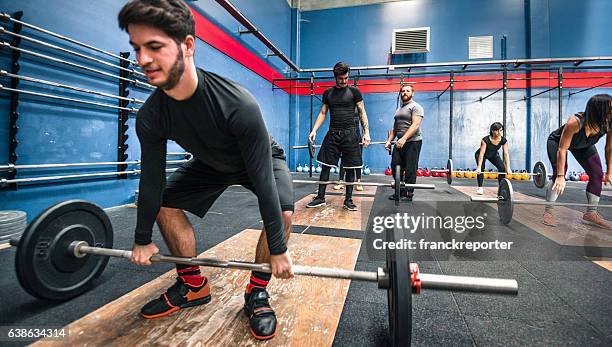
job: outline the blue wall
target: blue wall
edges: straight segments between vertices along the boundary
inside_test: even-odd
[[[19,105],[18,164],[82,162],[116,161],[117,131],[117,111],[66,102],[56,102],[46,99],[21,95]],[[24,21],[112,52],[131,51],[126,34],[117,28],[116,15],[125,1],[103,0],[92,2],[82,2],[63,0],[54,1],[53,7],[60,10],[49,11],[47,1],[35,0],[24,2],[0,0],[0,11],[9,13],[24,10]],[[0,209],[16,209],[26,211],[30,219],[51,204],[71,198],[87,199],[105,208],[132,202],[138,183],[138,175],[126,180],[111,178],[29,185],[21,185],[17,191],[0,191]],[[235,80],[247,87],[257,98],[269,130],[284,147],[289,143],[289,95],[281,90],[273,91],[270,83],[202,41],[197,41],[196,62],[198,66]],[[112,79],[100,79],[97,75],[21,55],[19,74],[31,76],[110,93],[117,94],[117,81]],[[293,12],[284,0],[269,0],[265,7],[255,7],[251,1],[233,1],[235,5],[270,37],[282,51],[291,51],[291,30],[272,30],[279,25],[290,29]],[[194,7],[230,34],[237,31],[238,23],[213,1],[198,1]],[[6,111],[0,118],[0,163],[5,164],[8,159],[7,128],[8,124],[9,94],[3,91],[0,95],[0,108]],[[114,104],[116,100],[22,82],[19,88]],[[115,166],[98,169],[63,169],[20,172],[18,177],[59,175],[116,170]],[[25,28],[24,34],[115,63],[112,59]],[[129,120],[129,160],[140,159],[139,145],[133,127],[135,118]],[[266,53],[251,35],[240,36],[232,34],[255,53]],[[56,56],[55,50],[41,49],[38,45],[23,42],[21,47]],[[4,49],[0,56],[0,69],[10,70],[9,56]],[[132,96],[145,100],[149,92],[132,89]],[[270,58],[268,62],[280,70],[285,67],[277,58]],[[174,143],[169,143],[168,152],[184,151]],[[88,66],[104,69],[93,62],[73,60]],[[3,77],[0,82],[5,86],[10,81]],[[63,59],[73,61],[71,57],[59,55]],[[3,23],[9,30],[11,25]]]
[[[506,59],[612,55],[612,40],[607,29],[612,6],[612,1],[598,0],[577,1],[565,0],[531,0],[527,1],[505,0],[496,1],[476,0],[443,1],[439,0],[413,0],[304,12],[300,35],[301,43],[301,68],[331,67],[338,61],[343,60],[354,66],[387,65],[393,29],[430,26],[431,30],[430,52],[425,54],[394,56],[392,63],[468,61],[468,36],[492,35],[494,39],[494,59],[501,59],[501,37],[507,37]],[[540,160],[547,162],[545,146],[547,135],[558,126],[558,106],[556,90],[534,98],[528,103],[521,99],[527,93],[536,94],[544,89],[534,88],[530,90],[509,90],[507,108],[507,134],[509,138],[511,165],[513,169],[530,169],[534,162]],[[502,101],[501,92],[481,102],[476,100],[494,90],[455,91],[453,130],[453,157],[456,167],[475,167],[473,154],[491,123],[502,120]],[[424,138],[420,167],[442,166],[448,156],[449,92],[437,99],[438,92],[417,92],[415,100],[423,105],[426,114],[422,126]],[[366,94],[364,99],[370,122],[372,141],[383,141],[392,122],[397,97],[395,93]],[[594,94],[611,92],[610,88],[601,88],[569,97],[570,90],[565,88],[563,103],[563,120],[572,113],[583,110],[587,99]],[[389,157],[381,147],[364,151],[364,162],[379,171],[389,166]],[[301,141],[305,142],[309,129],[308,114],[309,96],[303,96],[296,117]],[[308,160],[304,153],[297,153],[295,165]],[[571,158],[570,170],[581,169]],[[320,129],[318,136],[319,143],[323,138],[325,129]],[[315,118],[321,101],[315,100]]]
[[[425,55],[424,62],[463,61],[468,59],[468,36],[494,35],[496,59],[500,57],[500,45],[502,34],[508,37],[508,58],[522,58],[525,54],[524,11],[523,2],[514,0],[488,1],[461,0],[455,1],[429,0],[413,0],[325,10],[303,12],[301,34],[302,48],[301,62],[301,68],[332,67],[338,60],[345,60],[352,66],[385,65],[390,51],[393,29],[430,26],[431,52]]]
[[[610,13],[612,13],[612,2],[607,0],[591,0],[583,1],[561,0],[548,0],[549,5],[550,37],[550,43],[551,57],[575,56],[578,52],[582,56],[595,56],[610,55],[612,51],[612,40],[610,26]]]

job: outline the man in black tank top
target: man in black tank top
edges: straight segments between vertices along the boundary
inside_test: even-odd
[[[589,180],[585,190],[588,203],[593,206],[588,207],[583,216],[583,221],[588,224],[610,230],[612,226],[597,213],[597,209],[602,189],[602,181],[612,185],[612,97],[608,94],[598,94],[588,100],[585,112],[581,112],[569,117],[567,123],[554,131],[549,135],[547,143],[547,154],[553,168],[553,176],[547,191],[547,201],[554,202],[563,193],[565,186],[565,174],[568,168],[567,161],[567,151],[571,152],[575,158],[588,175]],[[601,160],[595,145],[605,134],[606,138],[605,155],[607,170],[604,176]],[[547,205],[543,217],[543,224],[550,226],[557,226],[553,212],[553,206]]]
[[[483,185],[484,177],[483,173],[485,169],[486,160],[489,160],[497,169],[499,173],[497,177],[499,183],[506,177],[505,173],[509,174],[511,173],[509,156],[509,151],[507,141],[503,134],[503,125],[497,121],[490,125],[490,134],[487,136],[482,138],[480,148],[475,153],[475,159],[477,166],[477,176],[478,188],[476,192],[481,195],[484,194]],[[504,160],[502,160],[499,154],[499,148],[503,148]]]
[[[141,147],[141,162],[140,193],[132,257],[132,261],[141,265],[150,265],[150,257],[160,251],[152,241],[152,226],[156,221],[172,255],[196,257],[196,246],[193,228],[183,211],[187,210],[202,217],[226,188],[234,184],[242,185],[256,194],[265,229],[261,234],[256,251],[256,262],[269,262],[275,277],[287,278],[293,275],[286,244],[290,232],[293,204],[292,183],[282,150],[268,134],[261,112],[254,97],[241,85],[213,73],[196,68],[194,58],[196,44],[194,18],[189,8],[180,0],[132,0],[124,6],[118,16],[120,28],[127,31],[138,61],[151,84],[157,87],[140,109],[136,121],[136,131]],[[208,303],[211,299],[208,279],[200,273],[199,266],[176,264],[178,280],[158,298],[147,303],[140,311],[144,318],[162,317],[180,309]],[[273,338],[276,328],[276,317],[269,303],[266,287],[271,275],[253,270],[245,291],[245,313],[249,316],[251,333],[258,339]],[[165,174],[167,140],[172,140],[194,155],[193,159],[183,165],[167,179]]]
[[[360,169],[362,165],[361,149],[360,142],[366,147],[370,144],[370,139],[367,115],[365,111],[363,99],[359,89],[348,85],[348,81],[350,68],[346,63],[340,62],[335,65],[333,70],[337,85],[326,90],[323,95],[323,104],[309,137],[309,141],[315,141],[316,132],[323,123],[329,108],[330,114],[330,125],[317,156],[317,161],[324,166],[320,175],[320,181],[328,181],[331,167],[337,167],[340,156],[346,172],[346,181],[352,183],[355,179],[355,169]],[[317,196],[306,207],[311,208],[325,205],[325,195],[326,185],[320,184]],[[344,203],[344,208],[355,212],[357,208],[352,199],[353,185],[347,185]],[[363,137],[360,138],[359,130],[354,121],[354,111],[356,106],[358,108],[363,129]]]

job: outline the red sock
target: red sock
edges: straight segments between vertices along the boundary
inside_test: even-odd
[[[187,284],[193,286],[201,286],[204,281],[205,277],[201,275],[199,266],[191,266],[193,267],[188,267],[180,269],[177,269],[178,276]]]
[[[267,280],[256,277],[255,273],[252,273],[250,278],[250,282],[247,284],[246,289],[246,294],[250,294],[253,288],[266,288],[269,282],[270,277]]]

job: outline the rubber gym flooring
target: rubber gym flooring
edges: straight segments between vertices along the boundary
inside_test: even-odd
[[[424,290],[413,298],[413,345],[483,346],[498,345],[612,346],[612,233],[580,224],[581,209],[557,208],[559,227],[552,229],[539,223],[542,206],[515,206],[514,220],[507,227],[499,224],[495,205],[478,205],[478,210],[487,214],[489,222],[481,235],[465,234],[465,239],[513,241],[513,251],[505,253],[444,252],[416,251],[411,256],[423,273],[514,278],[520,283],[517,297]],[[150,267],[138,267],[122,259],[112,259],[92,290],[68,302],[46,302],[33,298],[20,288],[14,270],[14,248],[0,249],[0,265],[3,270],[0,280],[0,326],[59,327],[71,324],[72,345],[83,345],[76,335],[77,326],[85,336],[96,336],[93,345],[124,344],[120,341],[141,345],[292,345],[379,346],[387,344],[387,294],[373,283],[326,279],[272,280],[269,293],[285,306],[274,306],[280,322],[277,337],[261,344],[247,336],[245,318],[240,311],[240,293],[247,281],[247,272],[237,270],[203,269],[221,295],[212,298],[222,304],[183,310],[158,320],[140,320],[138,303],[157,297],[163,288],[173,282],[173,264],[155,264]],[[340,208],[342,197],[335,193],[329,194],[326,208],[305,210],[299,207],[308,201],[316,186],[297,183],[295,189],[296,210],[290,247],[295,254],[293,263],[322,264],[374,271],[385,262],[369,259],[365,237],[373,217],[394,211],[390,188],[368,188],[354,197],[360,212],[349,212]],[[252,257],[252,250],[242,250],[244,242],[252,246],[262,225],[255,196],[241,187],[230,187],[204,219],[190,216],[195,230],[198,251],[221,257]],[[442,179],[420,177],[418,183],[436,183],[437,190],[417,190],[414,203],[402,202],[400,209],[408,212],[428,208],[443,216],[451,206],[462,207],[475,189],[475,180],[456,179],[452,188]],[[114,225],[114,248],[131,249],[136,210],[128,205],[107,210]],[[543,198],[545,191],[536,189],[531,182],[513,181],[517,199]],[[584,183],[570,182],[561,201],[585,202]],[[162,253],[167,253],[157,229],[153,236]],[[364,176],[367,181],[387,182],[390,178],[382,176]],[[612,220],[612,210],[603,208],[599,211],[606,220]],[[493,194],[495,181],[487,181],[487,194]],[[1,346],[16,346],[25,344],[0,341]],[[612,204],[606,191],[600,203]],[[307,178],[306,174],[294,174],[295,179]],[[200,330],[201,340],[191,338]]]

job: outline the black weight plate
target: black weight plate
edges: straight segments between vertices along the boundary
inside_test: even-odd
[[[68,251],[68,246],[74,241],[81,240],[86,241],[93,246],[112,248],[113,242],[113,231],[109,218],[103,210],[94,204],[80,200],[72,200],[59,203],[48,208],[33,220],[23,233],[17,249],[15,265],[18,279],[22,287],[30,294],[41,299],[56,300],[66,300],[77,296],[91,288],[94,280],[100,276],[108,262],[108,257],[89,255],[82,258],[77,258]]]
[[[410,346],[412,329],[412,290],[408,250],[403,250],[387,249],[386,258],[386,266],[389,277],[389,287],[387,290],[389,318],[389,334],[392,346]],[[399,231],[387,230],[387,241],[394,242],[400,239]]]
[[[316,142],[314,141],[310,141],[309,139],[308,143],[308,147],[309,153],[311,159],[315,157],[316,146]]]
[[[447,173],[447,177],[446,175],[447,181],[447,182],[450,186],[452,184],[453,174],[454,168],[452,159],[449,158],[447,162],[447,167],[446,165]]]
[[[513,206],[514,202],[513,195],[513,189],[511,184],[508,179],[503,179],[500,183],[498,191],[498,212],[501,223],[505,225],[509,224],[512,220],[513,214]]]
[[[394,186],[396,199],[395,202],[395,206],[399,206],[400,201],[401,197],[401,185],[402,187],[401,181],[402,183],[401,176],[401,166],[397,165],[395,168]]]
[[[546,167],[541,161],[538,161],[534,166],[532,174],[533,173],[534,174],[533,179],[534,184],[536,187],[541,189],[546,187],[547,181],[548,179]]]

